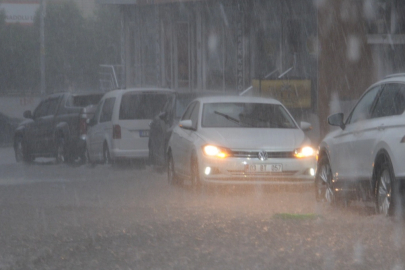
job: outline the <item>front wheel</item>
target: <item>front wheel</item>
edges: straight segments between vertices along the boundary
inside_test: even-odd
[[[180,183],[180,182],[175,172],[174,162],[171,153],[169,153],[168,158],[167,173],[168,179],[168,183],[171,185],[175,185]]]
[[[393,174],[390,163],[388,161],[381,165],[376,174],[377,185],[376,188],[376,212],[383,215],[388,216],[392,214],[394,206],[394,201],[395,197],[393,193],[394,189],[394,179]]]
[[[328,158],[325,156],[321,158],[321,159],[318,166],[318,171],[315,180],[315,184],[316,200],[319,201],[325,201],[330,204],[334,204],[336,200],[335,191],[334,193],[333,186],[333,178],[331,169],[330,164]]]
[[[33,157],[32,156],[29,152],[23,141],[22,137],[16,137],[14,145],[15,156],[16,162],[31,162],[33,161]]]

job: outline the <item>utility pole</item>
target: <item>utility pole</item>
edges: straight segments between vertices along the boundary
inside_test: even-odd
[[[41,95],[45,95],[46,90],[45,73],[45,32],[44,27],[45,29],[44,21],[46,6],[46,0],[41,0],[40,5],[40,91]]]

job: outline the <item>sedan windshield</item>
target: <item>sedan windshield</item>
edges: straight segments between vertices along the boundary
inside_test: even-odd
[[[286,110],[280,105],[276,104],[254,103],[208,103],[203,105],[202,123],[202,127],[237,127],[266,128],[297,128],[293,120]]]

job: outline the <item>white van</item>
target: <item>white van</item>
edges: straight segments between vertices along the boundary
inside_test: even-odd
[[[147,159],[149,154],[148,145],[149,129],[149,125],[154,116],[160,112],[168,98],[175,94],[171,89],[145,88],[133,88],[135,89],[116,90],[106,93],[98,104],[93,118],[88,121],[88,127],[86,145],[89,162],[95,163],[96,162],[110,163],[114,160],[127,158],[132,159]]]

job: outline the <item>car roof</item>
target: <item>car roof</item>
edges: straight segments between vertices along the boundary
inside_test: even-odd
[[[223,92],[213,91],[176,91],[175,93],[178,98],[184,97],[189,98],[205,97],[206,96],[223,96],[224,94]]]
[[[103,95],[106,93],[99,91],[83,91],[81,92],[75,92],[69,93],[73,96],[79,96],[94,95]]]
[[[136,88],[120,89],[114,90],[107,92],[106,91],[106,96],[116,96],[123,95],[127,93],[136,92],[158,92],[163,93],[165,92],[170,93],[174,93],[174,92],[172,89],[164,88],[162,88],[144,87],[140,88]]]
[[[120,92],[124,93],[131,92],[142,92],[149,91],[166,92],[173,92],[174,94],[174,90],[166,88],[147,87],[146,87],[141,87],[137,88],[133,88],[121,89],[110,91],[113,92]]]
[[[275,99],[263,97],[249,96],[242,96],[234,95],[236,96],[230,95],[223,95],[221,96],[211,96],[201,97],[194,99],[204,103],[209,103],[230,102],[237,102],[258,103],[277,104],[281,104],[281,102]]]
[[[45,99],[54,97],[70,95],[73,96],[77,96],[96,95],[103,95],[106,93],[99,91],[62,91],[60,92],[56,92],[47,94],[42,97],[42,99]]]
[[[405,83],[405,73],[398,73],[396,74],[391,74],[386,76],[386,77],[379,81],[373,84],[373,86],[376,85],[386,83]]]

